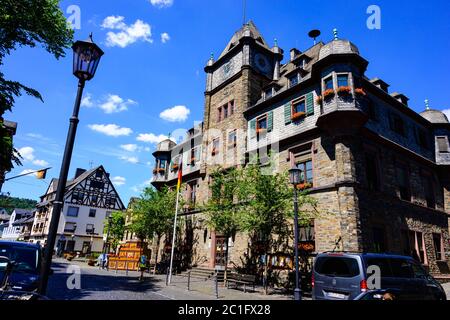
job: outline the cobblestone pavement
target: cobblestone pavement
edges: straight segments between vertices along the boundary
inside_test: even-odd
[[[192,279],[190,291],[187,290],[187,278],[179,276],[173,276],[171,285],[166,286],[164,275],[152,275],[146,274],[143,282],[139,282],[139,273],[134,271],[127,272],[121,271],[116,272],[112,270],[101,270],[97,267],[90,267],[86,263],[74,261],[69,262],[63,259],[54,259],[52,268],[55,272],[50,278],[47,293],[48,297],[52,299],[63,300],[209,300],[216,299],[214,282],[210,281],[205,281],[196,279]],[[219,286],[219,299],[224,300],[266,300],[270,299],[283,300],[290,300],[291,296],[274,294],[268,295],[264,295],[258,292],[249,292],[245,293],[240,290],[229,289]],[[80,270],[81,275],[80,280],[80,289],[69,289],[67,283],[69,276],[73,276],[73,270]]]

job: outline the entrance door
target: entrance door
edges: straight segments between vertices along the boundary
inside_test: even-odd
[[[228,240],[224,237],[216,237],[215,252],[215,265],[217,269],[223,269],[225,268],[226,260],[226,242]]]
[[[73,240],[68,240],[66,246],[65,252],[70,252],[68,253],[74,252],[75,245],[75,241]]]
[[[82,248],[82,252],[84,255],[92,253],[91,252],[91,242],[89,241],[84,241],[83,244]]]

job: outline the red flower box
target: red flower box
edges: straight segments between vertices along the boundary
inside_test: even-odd
[[[305,116],[305,112],[296,112],[298,113],[294,113],[291,117],[292,122],[293,121],[297,121],[301,119],[301,118]]]
[[[355,94],[359,96],[365,96],[367,95],[365,91],[363,90],[365,89],[360,88],[356,88],[355,90]]]
[[[308,182],[307,183],[303,183],[299,184],[295,187],[297,187],[297,189],[301,190],[305,190],[312,187],[312,184]]]
[[[335,95],[335,91],[332,89],[328,89],[323,92],[323,98],[326,100],[333,98]]]
[[[338,95],[342,96],[346,95],[350,95],[351,93],[351,87],[347,86],[342,86],[337,89],[337,91]]]

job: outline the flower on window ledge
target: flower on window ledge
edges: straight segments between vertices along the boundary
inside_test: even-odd
[[[195,157],[193,157],[190,159],[190,163],[193,165],[195,165],[196,160],[197,161]]]
[[[335,95],[335,91],[332,89],[328,89],[323,92],[323,98],[324,100],[328,100],[334,97]]]
[[[172,171],[178,171],[179,167],[179,164],[175,163],[173,164],[172,165]]]
[[[356,88],[355,90],[355,94],[359,96],[363,97],[367,95],[365,91],[363,90],[365,89],[360,88]]]
[[[157,169],[153,169],[153,174],[157,174]]]
[[[347,86],[340,86],[337,90],[338,95],[343,96],[352,94],[351,93],[351,87]]]
[[[298,112],[294,113],[291,117],[292,122],[293,121],[297,121],[304,117],[306,113],[304,112]]]
[[[323,97],[320,95],[318,97],[317,95],[316,102],[318,105],[322,105],[323,101]]]
[[[312,183],[308,182],[304,183],[302,183],[297,185],[297,187],[296,185],[297,189],[301,190],[305,190],[311,188],[313,186]]]
[[[159,168],[155,171],[157,171],[157,173],[162,174],[166,171],[165,170],[164,168]]]
[[[267,131],[267,129],[265,128],[259,128],[256,130],[257,134],[265,134]]]

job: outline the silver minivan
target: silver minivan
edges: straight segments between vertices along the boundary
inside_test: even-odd
[[[446,300],[445,292],[441,285],[430,275],[428,274],[422,266],[411,257],[391,254],[328,252],[320,254],[315,258],[312,276],[312,297],[316,300],[353,300],[360,295],[360,294],[374,288],[369,288],[367,282],[368,279],[367,270],[369,266],[375,266],[379,267],[380,273],[380,288],[375,289],[393,289],[399,292],[402,300]]]

